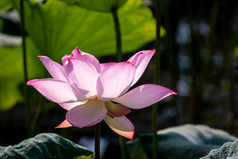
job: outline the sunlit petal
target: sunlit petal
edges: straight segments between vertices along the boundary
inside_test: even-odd
[[[104,119],[108,126],[115,132],[120,135],[125,137],[129,139],[133,139],[134,131],[134,126],[129,119],[128,119],[124,116],[120,117],[116,117],[112,118],[110,116],[106,116],[105,119]]]
[[[142,85],[138,87],[137,87],[123,95],[122,96],[112,100],[133,109],[139,109],[144,108],[153,104],[157,102],[170,95],[174,95],[178,94],[169,89],[158,85],[150,84],[145,84],[147,85]]]
[[[127,107],[123,105],[119,104],[117,104],[110,102],[105,102],[106,107],[108,112],[108,115],[112,117],[118,117],[123,116],[131,112],[131,110]]]
[[[65,119],[61,124],[54,128],[65,128],[72,127],[72,125]]]
[[[102,71],[106,69],[108,67],[114,64],[116,64],[116,62],[112,62],[108,63],[102,63],[100,64],[101,70]]]
[[[135,73],[135,66],[128,62],[123,62],[121,63],[117,63],[110,66],[101,72],[101,73],[97,82],[97,91],[99,99],[107,101],[117,97],[126,92],[130,87],[132,81],[133,81]]]
[[[86,103],[82,105],[78,106],[75,107],[69,110],[66,115],[66,119],[67,119],[69,123],[76,127],[82,128],[89,125],[94,125],[102,121],[104,118],[107,112],[104,102],[94,99],[95,100],[90,100]]]
[[[39,58],[42,62],[46,68],[47,70],[54,79],[62,80],[63,81],[67,81],[65,77],[63,66],[59,64],[56,62],[55,62],[49,58],[45,56],[38,56]]]
[[[88,98],[93,98],[95,97],[97,93],[96,88],[96,83],[98,76],[98,74],[94,66],[93,65],[82,60],[76,59],[70,59],[65,63],[64,67],[67,78],[70,84],[79,91],[83,94]]]
[[[73,58],[80,59],[88,63],[91,63],[96,69],[99,74],[101,71],[100,64],[98,60],[92,55],[84,52],[78,49],[78,47],[76,47],[72,52],[72,54],[71,55],[67,55],[62,58],[62,62],[64,63],[68,60]]]
[[[73,108],[74,107],[84,104],[89,100],[87,99],[83,101],[70,102],[58,103],[61,107],[67,110],[69,110]]]
[[[144,72],[148,64],[155,52],[155,50],[147,50],[145,51],[141,51],[132,56],[128,61],[129,62],[130,62],[135,65],[136,69],[135,77],[132,83],[133,86],[136,82],[137,82]]]
[[[69,84],[63,81],[52,79],[40,79],[38,80],[34,80],[28,81],[27,85],[31,85],[32,86],[40,92],[43,96],[52,101],[58,103],[71,102],[84,101],[85,99],[84,97],[76,92],[73,91]]]
[[[100,65],[99,61],[92,55],[84,52],[78,49],[78,47],[75,47],[77,48],[73,50],[72,54],[74,54],[74,57],[80,59],[85,60],[87,62],[91,63],[96,69],[99,74],[101,72]]]

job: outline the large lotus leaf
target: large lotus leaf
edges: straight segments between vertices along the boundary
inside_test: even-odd
[[[174,127],[158,131],[158,152],[159,158],[174,159],[174,158],[179,159],[191,159],[198,158],[204,156],[209,153],[210,150],[214,149],[219,147],[226,142],[235,141],[236,139],[235,137],[230,135],[224,131],[220,130],[213,129],[203,125],[196,125],[198,126],[188,124],[183,126]],[[148,159],[153,157],[152,138],[151,133],[146,135],[141,135],[140,138],[127,144],[131,159],[135,159],[140,156],[144,155],[143,159]]]
[[[13,106],[16,102],[21,101],[22,101],[22,95],[19,89],[20,89],[19,83],[24,80],[23,79],[23,67],[22,58],[21,54],[20,47],[12,48],[8,48],[0,47],[0,56],[1,60],[0,65],[1,69],[0,70],[0,110],[4,110],[8,109]]]
[[[115,33],[113,21],[111,13],[102,13],[88,10],[72,5],[68,5],[63,2],[55,0],[49,0],[41,6],[30,6],[28,1],[25,1],[25,19],[27,32],[32,39],[38,50],[40,50],[41,54],[49,56],[55,60],[60,58],[67,53],[70,54],[73,49],[77,46],[82,50],[86,52],[89,52],[97,56],[115,54],[116,50],[115,39]],[[130,0],[118,11],[122,35],[122,49],[124,53],[134,51],[149,42],[155,39],[155,20],[149,8],[142,5],[142,2],[137,0]],[[18,1],[13,1],[16,7]],[[164,35],[165,31],[163,30],[162,34]]]
[[[86,148],[76,144],[71,141],[64,138],[56,134],[50,133],[42,133],[32,138],[25,140],[18,144],[13,146],[1,147],[0,150],[0,158],[3,159],[27,159],[25,158],[34,159],[52,158],[63,159],[71,159],[75,157],[79,157],[82,156],[86,159],[92,159],[93,157],[93,153],[89,150]]]
[[[10,0],[1,0],[0,3],[0,12],[5,11],[6,11],[12,8],[12,4]]]
[[[115,9],[118,9],[124,5],[127,0],[89,0],[91,1],[87,0],[62,0],[62,1],[67,3],[70,4],[77,5],[84,8],[96,11],[103,12],[109,12]]]
[[[238,140],[234,141],[236,142],[228,142],[223,145],[218,149],[216,149],[212,150],[209,154],[204,157],[200,158],[201,159],[237,159],[238,157]]]
[[[22,45],[20,45],[16,47],[0,47],[0,60],[1,58],[0,65],[0,111],[9,109],[13,106],[18,102],[23,101],[23,88],[25,84],[23,81],[24,81],[22,52]],[[41,65],[40,60],[37,59],[37,51],[34,47],[34,46],[30,40],[27,40],[26,43],[27,43],[27,47],[26,49],[28,54],[27,55],[28,76],[29,78],[36,77],[40,77],[44,73],[44,69],[40,69],[42,64]]]

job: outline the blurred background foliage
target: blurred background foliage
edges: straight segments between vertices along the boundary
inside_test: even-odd
[[[160,84],[178,92],[178,96],[164,100],[159,106],[158,124],[160,129],[185,123],[195,123],[205,124],[216,128],[220,128],[238,136],[238,57],[238,0],[212,0],[208,1],[202,0],[197,1],[183,0],[179,1],[171,0],[162,0],[161,12],[162,16],[161,22],[163,27],[161,31],[163,37],[161,43],[161,77]],[[86,0],[79,3],[75,0],[62,1],[58,0],[38,0],[32,1],[24,0],[24,6],[27,38],[26,42],[27,52],[29,79],[50,77],[36,55],[45,55],[58,62],[64,54],[69,54],[77,46],[83,51],[88,52],[96,56],[102,61],[115,61],[115,34],[112,16],[109,9],[116,4],[108,4],[109,7],[95,7],[97,2],[92,0],[92,6],[85,6]],[[19,19],[16,12],[19,8],[19,1],[11,0],[1,0],[0,5],[0,58],[0,111],[0,120],[5,122],[0,125],[3,134],[7,134],[12,130],[19,130],[24,131],[23,85],[23,69]],[[155,48],[155,0],[127,0],[119,5],[118,11],[122,35],[122,48],[124,55],[122,59],[126,60],[131,54],[139,50]],[[64,119],[64,112],[54,104],[39,97],[37,92],[29,88],[31,100],[32,114],[36,115],[39,110],[44,112],[39,117],[37,132],[50,130]],[[151,108],[141,110],[137,110],[128,115],[136,127],[135,138],[140,133],[151,132]],[[89,128],[80,130],[72,128],[73,135],[66,130],[53,130],[66,136],[76,141],[81,136],[93,131]],[[151,62],[138,84],[153,82],[153,60]],[[12,142],[19,141],[24,133],[21,133],[13,139],[0,139],[0,144],[8,144]],[[105,128],[103,134],[115,135]],[[53,118],[51,114],[56,114]],[[17,123],[20,119],[22,123]]]

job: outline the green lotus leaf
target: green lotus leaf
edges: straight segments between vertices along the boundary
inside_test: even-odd
[[[83,51],[92,53],[96,56],[110,55],[114,55],[116,51],[115,32],[113,21],[111,13],[105,13],[95,12],[72,5],[68,5],[60,1],[54,0],[50,0],[40,6],[31,6],[28,1],[25,1],[25,9],[24,7],[25,15],[26,29],[29,35],[36,47],[41,53],[43,55],[49,56],[55,60],[61,59],[63,55],[68,54],[77,46]],[[155,39],[155,20],[149,8],[142,5],[142,2],[137,0],[130,0],[118,11],[122,35],[122,49],[124,53],[134,51]],[[15,6],[17,7],[17,1],[14,1]],[[164,29],[163,34],[164,36]]]
[[[159,158],[174,159],[174,158],[179,159],[193,159],[198,158],[204,156],[208,154],[211,149],[219,148],[223,143],[228,142],[235,141],[237,138],[225,132],[225,131],[213,129],[203,125],[192,125],[189,124],[181,126],[173,127],[166,129],[158,131],[158,154]],[[152,144],[153,146],[152,134],[144,134],[137,139],[127,144],[131,159],[137,159],[141,156],[143,156],[143,159],[148,159],[153,158],[153,149]]]
[[[6,11],[12,8],[12,5],[11,0],[1,0],[0,3],[0,12],[5,11]]]
[[[206,157],[202,157],[199,159],[212,159],[210,158],[218,159],[216,158],[223,159],[234,159],[238,158],[238,140],[237,140],[233,142],[228,142],[222,145],[220,148],[211,150],[208,155],[204,156]]]
[[[71,4],[77,5],[83,8],[95,11],[104,12],[109,12],[113,10],[116,10],[123,6],[125,4],[127,0],[89,0],[91,1],[87,0],[61,0],[66,3]]]
[[[0,47],[0,56],[1,60],[0,65],[1,69],[0,70],[0,111],[6,110],[12,107],[18,102],[22,102],[23,100],[23,88],[25,84],[24,82],[23,66],[22,45],[18,45],[20,46],[12,47]],[[41,70],[45,70],[42,65],[40,61],[37,57],[37,51],[34,47],[34,46],[30,40],[31,39],[27,39],[26,44],[27,42],[27,46],[26,50],[28,51],[27,57],[28,75],[29,78],[37,77],[41,77],[45,72]]]
[[[56,134],[50,133],[43,133],[38,135],[33,138],[27,139],[18,144],[13,146],[1,147],[0,150],[0,158],[3,159],[8,159],[12,158],[23,159],[29,158],[34,159],[52,158],[63,159],[74,158],[82,156],[84,157],[81,159],[92,159],[93,157],[93,153],[89,150],[86,148],[76,144],[71,141],[64,138]]]

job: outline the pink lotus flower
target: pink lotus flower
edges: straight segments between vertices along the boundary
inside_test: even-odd
[[[31,85],[46,98],[58,104],[63,108],[67,110],[66,119],[58,126],[55,128],[61,128],[73,126],[81,128],[94,125],[102,121],[103,119],[112,130],[122,136],[132,139],[134,132],[134,125],[124,116],[132,111],[129,109],[139,109],[147,107],[155,103],[168,96],[176,93],[169,89],[158,85],[150,84],[141,85],[127,92],[139,79],[145,70],[150,60],[155,52],[155,50],[142,51],[137,53],[126,62],[114,63],[101,63],[92,55],[83,52],[76,48],[71,55],[65,55],[62,59],[63,66],[57,63],[45,56],[38,56],[44,65],[53,78],[47,79],[37,79],[29,81],[26,85]]]

